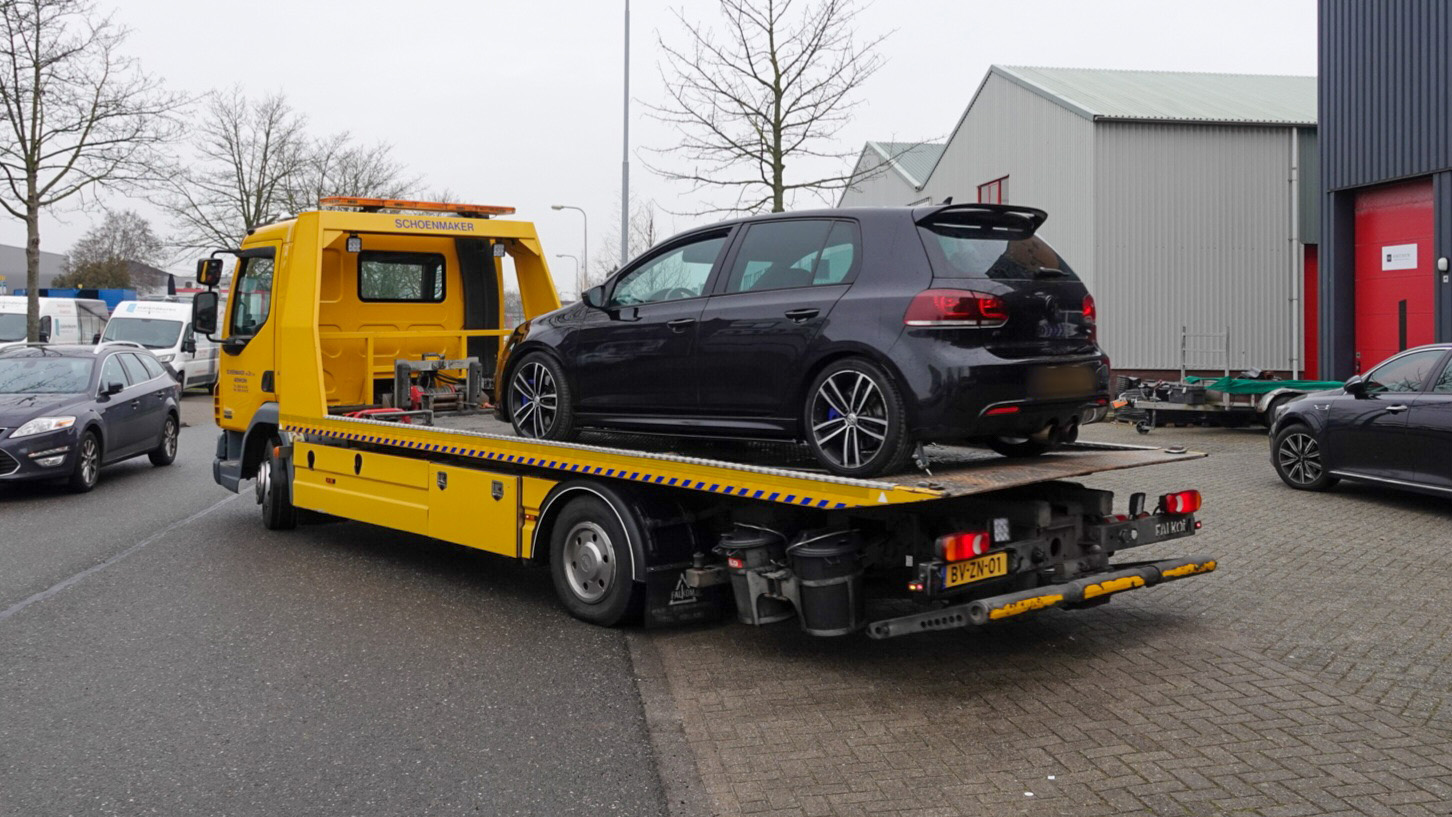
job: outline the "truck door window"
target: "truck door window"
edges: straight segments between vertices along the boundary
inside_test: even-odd
[[[237,274],[229,332],[230,337],[253,337],[269,315],[272,292],[274,264],[273,259],[264,257],[248,257],[243,259],[241,270]]]

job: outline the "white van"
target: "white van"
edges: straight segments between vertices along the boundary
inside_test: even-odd
[[[106,323],[108,314],[106,302],[96,299],[58,298],[40,297],[39,302],[40,326],[40,341],[49,343],[90,345]],[[27,298],[23,296],[0,296],[0,348],[26,343]]]
[[[176,372],[183,388],[210,386],[216,382],[218,370],[218,346],[207,338],[195,336],[190,323],[192,311],[190,303],[155,301],[123,301],[115,307],[101,337],[101,341],[129,341],[138,343],[152,351],[158,359]]]

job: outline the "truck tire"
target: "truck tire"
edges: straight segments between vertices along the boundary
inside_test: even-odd
[[[552,357],[539,351],[524,356],[511,370],[504,391],[504,405],[507,418],[518,436],[526,438],[563,441],[573,437],[573,412],[571,391],[562,368]]]
[[[552,526],[550,546],[550,568],[554,586],[561,603],[573,617],[601,626],[615,626],[639,615],[644,601],[644,585],[633,580],[630,547],[626,532],[616,511],[606,501],[595,495],[581,495],[571,499],[560,511]]]
[[[259,467],[257,492],[262,509],[264,526],[270,530],[288,530],[297,526],[297,511],[290,499],[290,491],[286,462],[276,454],[279,443],[274,439],[268,446],[267,457]]]

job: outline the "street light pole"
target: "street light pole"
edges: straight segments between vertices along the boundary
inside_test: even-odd
[[[555,254],[555,257],[560,258],[568,258],[575,262],[575,272],[576,282],[578,286],[579,280],[580,260],[576,256],[569,254]],[[582,300],[583,298],[583,293],[581,291],[579,295]]]
[[[628,260],[629,246],[628,214],[629,209],[629,52],[630,17],[629,0],[625,0],[624,35],[624,84],[622,162],[622,182],[620,228],[620,268],[624,267]]]
[[[587,283],[588,275],[588,218],[585,210],[581,207],[569,205],[552,205],[552,210],[574,210],[581,213],[583,229],[582,258],[577,260],[576,281],[576,289],[582,299],[585,287],[582,283]],[[586,280],[582,282],[582,271],[585,275]]]

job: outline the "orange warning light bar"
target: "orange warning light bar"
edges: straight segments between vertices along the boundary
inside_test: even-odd
[[[455,213],[461,215],[486,216],[515,214],[515,208],[502,206],[373,198],[338,196],[324,197],[319,200],[319,205],[325,207],[354,207],[366,212],[382,210],[406,210]]]

